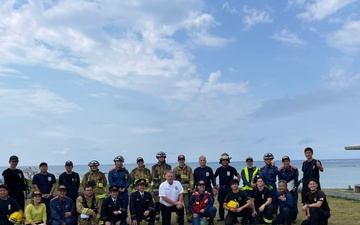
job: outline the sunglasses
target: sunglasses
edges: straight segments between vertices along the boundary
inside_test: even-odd
[[[198,186],[205,186],[205,183],[199,183]]]

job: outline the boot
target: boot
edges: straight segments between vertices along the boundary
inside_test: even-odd
[[[214,225],[213,221],[214,220],[210,218],[209,220],[208,218],[208,225]]]

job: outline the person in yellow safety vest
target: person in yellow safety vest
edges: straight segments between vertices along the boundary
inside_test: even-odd
[[[193,175],[192,168],[186,164],[185,163],[185,156],[183,155],[179,155],[178,158],[179,166],[175,167],[173,171],[175,176],[175,180],[179,181],[181,184],[184,190],[183,195],[183,201],[185,206],[188,206],[189,199],[193,191],[194,187],[194,179]],[[192,215],[189,208],[185,207],[187,222],[191,223],[192,221]]]
[[[243,191],[246,193],[249,198],[251,197],[251,193],[253,189],[256,185],[256,183],[254,183],[254,179],[259,172],[259,170],[257,167],[253,166],[253,158],[249,156],[249,157],[246,158],[246,167],[242,169],[241,174],[241,178],[243,182],[242,192]]]
[[[77,198],[76,201],[76,210],[79,214],[78,219],[78,224],[81,225],[98,225],[99,223],[101,208],[101,203],[98,197],[97,198],[93,192],[93,187],[89,185],[88,185],[84,187],[84,193]]]
[[[152,170],[151,172],[153,180],[153,184],[152,188],[153,196],[155,207],[156,217],[155,215],[155,220],[158,221],[160,220],[160,206],[159,191],[159,187],[162,182],[166,181],[166,176],[167,172],[171,171],[171,165],[167,164],[165,160],[166,158],[166,153],[165,153],[161,151],[156,154],[156,159],[157,157],[158,161],[155,165],[152,166]]]
[[[145,180],[147,184],[151,184],[152,180],[152,176],[151,171],[147,168],[146,167],[144,163],[144,159],[142,157],[138,157],[136,161],[137,163],[137,167],[133,169],[130,173],[131,181],[131,186],[133,190],[133,192],[137,191],[137,187],[136,182],[141,179],[145,179]],[[151,189],[150,185],[148,185],[145,187],[145,191],[149,192]]]
[[[98,168],[100,164],[97,160],[91,160],[88,165],[90,168],[89,172],[88,172],[83,176],[81,184],[83,188],[84,187],[88,185],[93,186],[93,191],[95,195],[99,198],[101,205],[102,201],[106,198],[106,188],[108,183],[105,174],[98,169]]]

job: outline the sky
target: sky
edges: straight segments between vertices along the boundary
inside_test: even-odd
[[[360,158],[360,151],[345,151],[344,146],[360,143],[359,129],[360,69],[360,2],[356,0],[226,0],[177,0],[121,1],[99,0],[46,0],[40,1],[0,0],[0,132],[1,166],[6,166],[10,155],[18,155],[21,165],[37,165],[43,161],[53,165],[62,165],[67,159],[84,166],[93,158],[104,164],[111,164],[114,156],[123,155],[126,163],[135,163],[136,157],[141,156],[149,163],[156,162],[156,152],[166,152],[168,162],[176,162],[178,154],[184,154],[188,162],[197,162],[199,155],[205,155],[209,161],[217,161],[222,153],[226,152],[236,161],[244,161],[248,155],[260,161],[265,153],[272,152],[277,160],[287,154],[292,159],[305,159],[303,151],[308,145],[314,149],[314,157],[320,159],[333,159]]]

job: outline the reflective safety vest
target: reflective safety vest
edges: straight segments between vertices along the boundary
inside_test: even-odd
[[[197,195],[196,196],[194,203],[192,205],[194,212],[198,213],[199,211],[207,206],[209,202],[209,198],[208,200],[210,194],[208,193],[210,192],[205,191],[204,193],[204,197],[202,201],[200,198],[200,194],[198,192],[194,192],[193,195]]]
[[[245,177],[246,181],[247,181],[252,184],[253,184],[253,180],[257,173],[258,173],[259,169],[257,168],[256,167],[253,173],[251,179],[249,176],[249,172],[248,167],[245,167],[244,169]],[[242,188],[243,191],[248,190],[253,190],[253,188],[249,186],[245,185]]]
[[[101,199],[106,198],[106,191],[107,181],[106,177],[104,173],[98,170],[96,171],[91,171],[91,170],[85,174],[82,181],[82,185],[84,188],[89,181],[95,182],[94,183],[93,191],[96,196]]]
[[[184,189],[183,194],[188,194],[188,189],[194,187],[194,179],[192,171],[192,168],[185,164],[183,168],[180,168],[180,166],[177,166],[173,171],[175,176],[175,180],[179,181]]]
[[[162,164],[158,163],[152,166],[152,173],[151,173],[153,177],[153,183],[152,190],[154,191],[158,191],[160,184],[166,180],[166,173],[169,171],[171,171],[171,165],[167,164],[168,163],[164,163]]]

